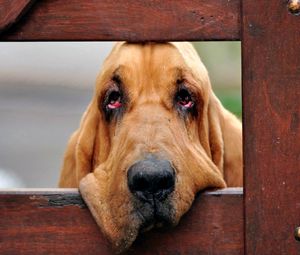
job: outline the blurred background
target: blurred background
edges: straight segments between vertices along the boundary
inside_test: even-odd
[[[57,187],[58,179],[64,151],[69,137],[78,127],[80,119],[92,96],[95,80],[104,59],[111,50],[113,42],[12,42],[6,43],[0,42],[0,188],[43,187]],[[194,44],[209,72],[214,91],[221,100],[225,107],[240,117],[241,113],[241,55],[239,42],[198,42]]]

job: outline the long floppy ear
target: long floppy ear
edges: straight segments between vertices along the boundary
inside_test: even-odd
[[[95,92],[92,100],[82,118],[79,129],[71,136],[65,153],[63,166],[61,172],[59,184],[59,187],[78,187],[81,179],[96,168],[101,162],[105,161],[109,151],[110,146],[109,131],[106,125],[101,112],[99,109],[99,105],[100,89],[103,83],[108,80],[108,78],[111,74],[110,69],[111,71],[115,58],[119,55],[117,53],[119,49],[125,42],[117,42],[115,45],[109,56],[105,60],[96,80]]]
[[[224,108],[212,91],[209,98],[207,117],[208,115],[208,131],[210,150],[212,160],[214,163],[220,170],[223,174],[225,180],[228,187],[238,187],[243,186],[243,178],[242,155],[242,127],[241,123],[234,115]]]
[[[81,120],[80,126],[78,130],[74,132],[69,141],[64,157],[63,167],[62,167],[59,184],[59,187],[79,187],[79,181],[87,174],[92,171],[93,163],[94,146],[97,135],[97,133],[99,122],[99,113],[97,105],[97,101],[94,95],[94,98],[88,107],[83,116]]]
[[[178,49],[190,70],[193,70],[193,75],[202,90],[202,96],[203,102],[200,119],[199,118],[198,132],[201,144],[207,154],[223,175],[227,185],[233,187],[242,186],[243,182],[242,155],[242,127],[240,121],[232,114],[223,107],[220,102],[214,94],[212,90],[208,74],[206,69],[196,51],[190,43],[183,43],[173,42],[172,44]]]

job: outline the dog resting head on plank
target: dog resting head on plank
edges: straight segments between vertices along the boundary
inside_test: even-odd
[[[139,232],[162,226],[174,226],[190,208],[197,192],[210,187],[221,188],[228,186],[242,186],[242,136],[241,123],[221,105],[212,90],[206,69],[191,44],[185,42],[171,43],[152,43],[136,44],[123,42],[117,43],[107,58],[97,79],[94,95],[81,121],[79,129],[71,136],[66,152],[60,179],[59,187],[79,187],[83,197],[102,231],[111,242],[116,251],[120,252],[126,250],[136,238]]]

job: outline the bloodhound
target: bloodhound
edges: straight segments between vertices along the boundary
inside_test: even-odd
[[[96,82],[96,88],[92,100],[82,118],[79,129],[71,136],[65,155],[59,185],[61,187],[79,187],[81,193],[102,231],[118,252],[128,248],[136,238],[139,232],[162,226],[173,226],[178,223],[182,215],[188,211],[198,191],[208,188],[223,188],[227,186],[242,186],[242,131],[240,121],[223,107],[213,92],[207,71],[191,44],[185,42],[171,43],[153,43],[135,44],[123,42],[117,43],[105,61]]]

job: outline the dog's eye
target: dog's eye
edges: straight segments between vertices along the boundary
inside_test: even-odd
[[[176,103],[182,107],[186,109],[192,108],[194,105],[194,103],[192,99],[191,95],[187,89],[180,89],[177,93],[175,97]]]
[[[116,91],[112,91],[109,95],[108,97],[107,104],[107,108],[110,109],[116,109],[121,107],[122,105],[121,98],[121,96],[120,92]]]
[[[122,93],[119,89],[119,88],[114,87],[116,88],[110,88],[106,93],[101,104],[106,120],[109,121],[113,118],[118,118],[123,111],[124,105],[124,98]]]

